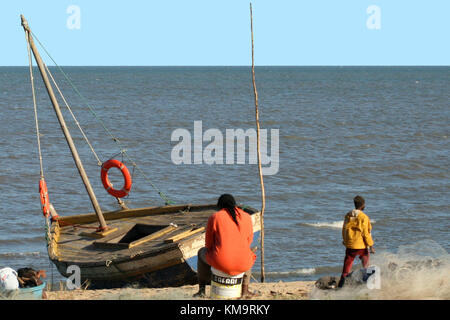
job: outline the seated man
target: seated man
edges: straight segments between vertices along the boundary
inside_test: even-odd
[[[198,260],[197,271],[199,283],[199,292],[194,296],[205,296],[205,286],[211,282],[211,266],[229,275],[234,276],[245,272],[242,287],[242,297],[247,298],[253,295],[248,290],[251,274],[251,268],[256,260],[256,256],[250,248],[253,238],[253,227],[250,215],[236,206],[235,198],[228,194],[224,194],[219,198],[218,203],[219,211],[215,213],[209,218],[206,231],[205,243],[205,247],[199,250],[198,255]]]

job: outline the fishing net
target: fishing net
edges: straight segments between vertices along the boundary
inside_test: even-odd
[[[372,255],[370,264],[379,268],[379,288],[368,288],[367,284],[363,283],[357,286],[349,286],[336,290],[322,290],[315,288],[311,293],[310,298],[315,299],[383,299],[387,300],[396,299],[450,299],[450,256],[444,248],[437,243],[431,240],[425,240],[416,243],[399,247],[397,253],[385,252],[378,252],[374,255]]]

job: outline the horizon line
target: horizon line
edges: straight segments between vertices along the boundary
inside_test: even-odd
[[[255,65],[255,67],[450,67],[450,65],[432,64],[405,65],[394,65],[396,64],[388,65],[390,64],[382,65],[384,64],[376,65],[336,65],[332,64],[328,65],[325,64],[321,65],[281,65],[274,64],[272,65]],[[250,67],[251,69],[251,65],[60,65],[60,67]],[[30,67],[27,65],[0,65],[0,67]],[[48,65],[48,67],[56,67],[58,66],[52,65]]]

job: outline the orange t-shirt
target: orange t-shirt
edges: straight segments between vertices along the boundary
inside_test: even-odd
[[[241,209],[236,207],[236,216],[239,226],[236,225],[231,216],[225,209],[223,209],[215,213],[209,218],[206,232],[205,245],[207,249],[206,258],[207,262],[214,268],[233,276],[247,271],[252,267],[256,259],[256,255],[251,251],[250,246],[253,240],[253,227],[250,215]]]

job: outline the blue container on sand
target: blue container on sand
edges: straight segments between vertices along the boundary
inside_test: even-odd
[[[43,291],[45,288],[46,283],[45,282],[40,285],[35,287],[25,288],[20,288],[18,293],[19,294],[15,297],[19,299],[33,300],[37,300],[42,299],[42,295]]]

